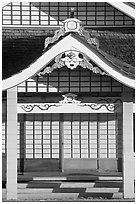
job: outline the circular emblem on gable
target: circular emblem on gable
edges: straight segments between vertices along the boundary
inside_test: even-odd
[[[70,19],[65,19],[67,20],[63,21],[65,30],[65,34],[67,32],[71,32],[71,31],[75,32],[79,32],[81,20],[80,22],[78,19],[72,18],[68,18]]]
[[[77,29],[77,22],[72,20],[70,21],[68,21],[67,26],[67,27],[69,30],[73,30]]]

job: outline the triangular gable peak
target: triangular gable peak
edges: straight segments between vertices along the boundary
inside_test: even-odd
[[[110,76],[120,82],[132,88],[135,88],[134,81],[134,68],[131,66],[105,53],[99,49],[99,44],[98,40],[94,38],[90,38],[90,34],[82,28],[80,20],[73,18],[71,18],[64,21],[62,26],[59,31],[56,31],[54,36],[50,37],[45,40],[45,49],[43,55],[39,58],[27,68],[22,71],[22,72],[15,75],[7,79],[3,80],[3,90],[5,90],[18,85],[23,82],[37,74],[47,73],[51,72],[56,68],[60,68],[66,65],[68,68],[73,69],[79,65],[83,67],[89,69],[95,73],[106,74]],[[54,60],[54,64],[50,67],[47,65]]]

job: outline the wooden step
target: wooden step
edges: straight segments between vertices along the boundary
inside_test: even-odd
[[[103,176],[99,179],[100,178],[96,176],[86,175],[69,175],[67,176],[53,176],[37,177],[33,177],[33,180],[30,181],[26,183],[18,183],[18,197],[23,198],[24,194],[26,195],[29,200],[31,198],[36,201],[39,199],[40,200],[44,199],[48,201],[56,199],[59,200],[64,201],[68,201],[73,199],[84,198],[91,198],[96,199],[101,198],[103,199],[122,198],[123,194],[122,192],[123,190],[123,183],[121,179],[115,176],[113,177],[107,176]]]
[[[33,181],[122,181],[122,177],[112,176],[114,177],[110,176],[100,176],[84,175],[77,175],[73,176],[67,175],[69,176],[54,176],[38,177],[33,177]]]

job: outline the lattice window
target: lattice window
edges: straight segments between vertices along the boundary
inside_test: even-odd
[[[6,119],[6,115],[2,115],[2,153],[6,153],[6,143],[7,131],[7,127],[6,129],[7,124]]]
[[[20,122],[18,122],[17,125],[17,158],[20,158],[20,136],[21,132],[20,127]]]
[[[64,117],[64,157],[67,158],[114,158],[121,157],[122,155],[122,143],[121,139],[122,135],[121,124],[121,119],[122,121],[121,115],[115,114],[65,114]]]
[[[64,114],[64,158],[101,158],[122,158],[122,115],[117,113],[118,114]],[[23,117],[19,117],[18,128],[18,140],[17,142],[18,158],[20,158],[20,142],[22,132],[21,125],[22,121],[25,125],[25,136],[26,138],[24,142],[25,154],[25,158],[59,158],[59,114],[27,114],[26,117],[26,121],[23,120]],[[5,153],[6,151],[6,122],[3,121],[2,128],[2,152]]]
[[[2,17],[3,15],[2,21],[3,25],[50,25],[55,26],[63,24],[61,22],[69,17],[70,13],[70,9],[71,7],[75,8],[75,17],[82,21],[82,25],[85,26],[129,26],[134,25],[134,20],[129,17],[108,4],[104,2],[27,2],[14,2],[10,3],[2,9]]]
[[[54,70],[53,72],[42,77],[37,76],[24,82],[18,86],[18,92],[122,92],[122,84],[108,76],[105,75],[95,74],[92,71],[79,67],[73,70],[71,70],[65,67],[62,67],[64,68]]]
[[[30,114],[26,116],[26,158],[59,158],[59,115],[57,114],[45,114],[47,115],[39,114],[34,114],[30,115]]]

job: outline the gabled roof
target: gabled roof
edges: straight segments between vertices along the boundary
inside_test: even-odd
[[[4,79],[8,78],[17,73],[21,71],[27,67],[42,55],[44,47],[44,42],[46,37],[52,36],[51,37],[55,34],[53,30],[49,31],[45,29],[41,30],[33,29],[3,29],[2,36],[3,40],[2,41],[2,79]],[[135,67],[135,38],[134,29],[130,29],[106,30],[98,30],[92,29],[88,30],[89,33],[91,38],[97,38],[99,42],[99,48],[110,55],[111,55],[118,59]]]
[[[123,62],[111,56],[100,50],[98,46],[95,46],[87,42],[87,40],[83,39],[85,38],[80,36],[76,33],[69,33],[62,38],[58,38],[53,44],[51,42],[51,46],[48,46],[48,48],[38,59],[25,69],[23,71],[4,80],[3,81],[2,85],[4,90],[8,89],[12,87],[16,86],[29,78],[30,78],[40,71],[53,60],[55,56],[59,55],[59,54],[69,50],[73,50],[77,51],[82,52],[88,56],[95,64],[107,73],[113,78],[126,85],[133,88],[135,87],[134,82],[134,67]]]

